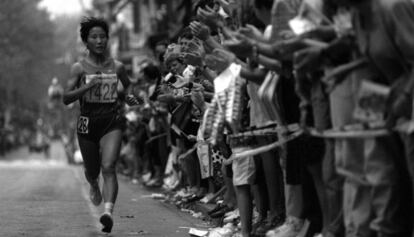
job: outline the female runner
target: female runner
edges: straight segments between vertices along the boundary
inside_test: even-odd
[[[123,64],[110,57],[107,48],[109,33],[108,24],[100,19],[90,17],[83,20],[80,25],[80,36],[88,51],[86,56],[71,67],[71,76],[68,81],[63,100],[66,105],[78,100],[80,104],[80,114],[77,124],[77,132],[80,148],[84,163],[86,179],[90,185],[90,198],[93,204],[97,206],[104,200],[104,211],[100,219],[104,232],[111,232],[113,224],[112,214],[118,191],[118,184],[115,169],[115,164],[119,157],[123,122],[120,112],[122,92],[129,86],[129,79]],[[102,170],[103,182],[102,196],[99,186],[98,176]],[[138,102],[135,98],[126,96],[126,104],[134,104]]]

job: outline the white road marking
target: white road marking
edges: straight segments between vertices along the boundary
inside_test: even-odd
[[[81,185],[81,189],[83,198],[85,199],[88,205],[90,212],[94,219],[95,225],[95,226],[99,232],[100,232],[102,227],[99,221],[100,216],[98,208],[93,205],[89,198],[89,193],[85,185],[83,185],[84,183],[85,178],[81,177],[82,176],[79,171],[79,169],[72,169],[74,173],[75,176],[78,180]]]
[[[53,160],[47,160],[32,159],[28,160],[24,160],[4,161],[0,161],[0,168],[16,168],[33,169],[37,169],[42,168],[40,169],[49,168],[64,167],[68,165],[65,162]]]

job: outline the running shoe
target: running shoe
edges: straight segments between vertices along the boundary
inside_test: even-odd
[[[234,209],[236,210],[229,212],[224,215],[223,223],[231,223],[235,221],[240,218],[240,214],[238,209]]]
[[[113,225],[113,220],[111,214],[107,213],[104,213],[100,218],[100,223],[103,225],[102,232],[109,233],[111,232]]]
[[[304,221],[306,220],[300,219],[292,216],[287,218],[285,223],[277,228],[275,229],[270,230],[266,233],[266,237],[292,237],[305,236],[308,227],[308,223]]]
[[[266,233],[270,230],[278,227],[284,224],[285,219],[284,215],[280,215],[273,218],[268,217],[268,218],[262,221],[262,223],[258,223],[258,225],[256,225],[256,228],[253,228],[253,233],[258,236],[265,236]]]
[[[90,194],[89,192],[91,202],[96,206],[98,206],[100,205],[102,201],[102,197],[98,182],[97,180],[95,183],[91,184],[90,189]]]

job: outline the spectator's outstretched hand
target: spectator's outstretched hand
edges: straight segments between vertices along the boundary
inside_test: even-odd
[[[261,31],[254,26],[249,24],[246,24],[246,26],[239,29],[239,33],[247,37],[255,40],[259,40],[263,38],[263,35]]]
[[[214,49],[213,53],[221,56],[226,59],[229,63],[229,64],[235,61],[236,60],[236,56],[231,52],[224,50],[226,49],[222,49],[218,48],[220,49]]]
[[[220,5],[223,9],[228,15],[232,15],[237,9],[238,5],[237,1],[233,0],[218,0],[218,1]]]
[[[203,41],[207,40],[207,39],[210,35],[210,28],[206,25],[202,23],[197,21],[194,21],[190,23],[190,26],[189,26],[192,32],[192,34],[198,38]]]
[[[319,26],[316,28],[310,31],[304,33],[300,35],[300,37],[305,38],[322,40],[323,41],[328,42],[332,40],[337,36],[336,33],[335,28],[331,25],[327,26]]]
[[[203,56],[198,54],[192,53],[184,53],[184,62],[185,64],[190,65],[197,67],[203,67],[205,63],[204,62]]]
[[[215,49],[212,54],[208,54],[206,57],[206,65],[210,68],[218,73],[220,73],[226,69],[231,63],[235,61],[235,55],[222,49]]]
[[[253,46],[251,42],[245,38],[241,37],[237,37],[230,40],[225,41],[223,45],[229,50],[235,54],[240,57],[248,57],[252,55],[253,51]]]
[[[294,32],[290,30],[282,30],[278,35],[280,38],[284,40],[289,39],[296,37],[296,33],[295,35]]]
[[[143,103],[143,99],[141,98],[136,97],[130,94],[125,97],[125,103],[130,106],[139,105],[142,103]]]
[[[197,11],[197,18],[201,20],[201,21],[209,26],[209,27],[214,28],[220,28],[224,25],[221,17],[217,12],[207,6],[206,7],[205,9],[199,8]]]

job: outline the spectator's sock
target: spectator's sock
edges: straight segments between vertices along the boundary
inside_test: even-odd
[[[112,215],[113,211],[114,203],[109,202],[105,202],[104,205],[104,213],[106,213]]]

